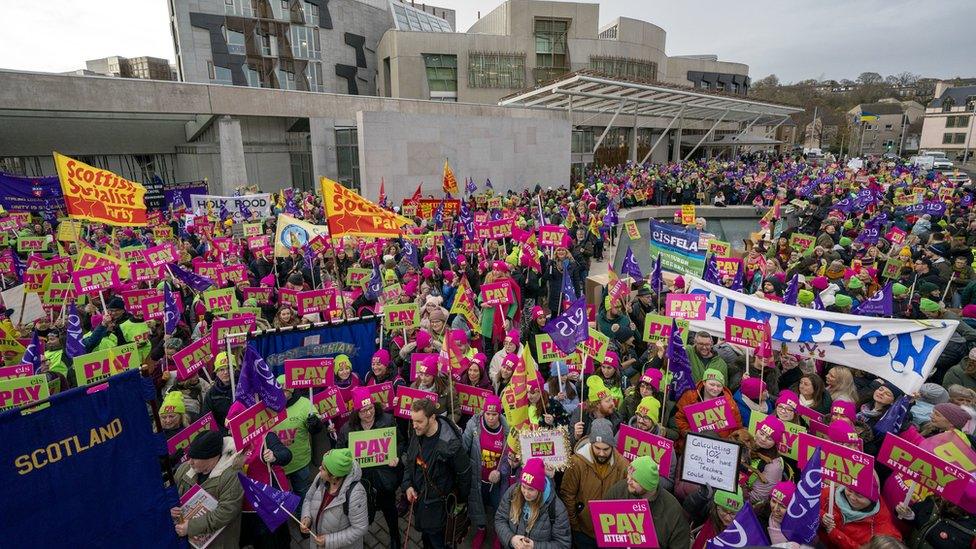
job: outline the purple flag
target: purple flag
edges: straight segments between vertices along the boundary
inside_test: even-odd
[[[883,437],[886,432],[897,433],[901,432],[901,427],[908,412],[910,404],[908,395],[903,395],[894,402],[880,419],[876,423],[873,428],[876,437]]]
[[[402,249],[403,251],[403,255],[408,261],[411,264],[416,268],[419,268],[420,266],[418,258],[418,254],[416,246],[408,240],[404,240]]]
[[[578,344],[586,341],[588,336],[588,325],[586,315],[586,308],[585,297],[581,297],[573,302],[564,312],[547,322],[543,329],[551,338],[554,344],[565,354],[570,354],[575,351]]]
[[[239,210],[242,216],[245,221],[250,220],[252,216],[252,213],[248,206],[247,206],[245,200],[240,202]]]
[[[673,400],[677,401],[680,396],[689,390],[695,390],[695,383],[693,379],[690,363],[686,350],[682,342],[676,320],[672,319],[672,327],[667,349],[668,367],[668,371],[673,375],[672,382]]]
[[[171,292],[168,283],[164,287],[164,329],[166,334],[172,334],[175,330],[178,324],[182,312],[178,310],[176,301]]]
[[[174,277],[181,281],[194,290],[198,292],[204,291],[211,287],[216,285],[214,281],[207,277],[186,270],[174,263],[168,266],[171,273]]]
[[[799,274],[795,274],[790,280],[784,292],[783,299],[784,304],[795,306],[797,304],[799,284]]]
[[[493,189],[493,186],[490,180],[491,179],[486,178],[486,188],[491,189]]]
[[[281,387],[277,383],[274,375],[264,360],[253,346],[247,345],[236,389],[236,398],[248,407],[255,405],[257,401],[255,395],[259,395],[261,400],[267,407],[279,412],[286,407],[286,398]]]
[[[18,280],[22,281],[26,270],[26,266],[21,259],[17,253],[12,253],[12,260],[15,272]]]
[[[279,490],[271,486],[247,477],[242,473],[238,473],[239,480],[245,497],[272,533],[288,520],[289,514],[293,515],[302,498],[296,494],[290,492]]]
[[[816,536],[820,523],[820,502],[823,486],[821,464],[821,453],[818,446],[817,451],[813,453],[803,470],[795,491],[781,524],[781,529],[785,537],[790,541],[801,544],[810,544]]]
[[[642,280],[643,276],[638,263],[630,247],[628,246],[624,260],[621,266],[621,273],[629,275],[635,280]]]
[[[736,515],[735,519],[726,528],[723,532],[710,540],[705,549],[711,549],[729,547],[736,548],[750,546],[769,546],[769,541],[765,529],[758,520],[749,502],[745,502],[743,506]]]
[[[562,301],[575,301],[577,298],[577,294],[570,275],[569,261],[568,259],[563,261],[562,296]]]
[[[443,224],[444,201],[440,201],[440,202],[433,215],[433,219],[434,225],[436,229],[440,229]]]
[[[858,234],[855,241],[866,246],[876,245],[880,237],[880,228],[872,226],[865,226]]]
[[[465,186],[465,190],[469,195],[472,194],[477,191],[477,185],[474,183],[473,178],[468,178],[468,179]]]
[[[33,368],[33,373],[37,374],[41,366],[41,353],[39,352],[40,346],[37,330],[35,328],[30,342],[22,358],[21,363],[26,364],[31,364]]]
[[[224,202],[221,202],[219,208],[219,216],[222,223],[232,216],[231,215]]]
[[[66,337],[65,350],[69,357],[73,358],[85,354],[87,352],[82,340],[82,331],[80,318],[76,304],[73,300],[68,308],[68,313],[66,327]]]
[[[881,212],[873,217],[865,223],[865,227],[881,229],[887,222],[888,220],[888,212]]]
[[[737,264],[737,269],[731,285],[730,289],[735,291],[742,292],[744,291],[744,265],[742,261]]]
[[[374,264],[372,275],[364,291],[364,297],[369,300],[377,300],[382,293],[383,285],[382,279],[378,267]],[[416,261],[415,255],[412,261]]]
[[[889,316],[893,314],[893,282],[889,281],[881,288],[871,296],[860,303],[852,310],[852,314]]]
[[[664,286],[661,262],[661,254],[659,253],[655,261],[651,276],[651,290],[660,295],[664,290]]]
[[[826,309],[826,308],[818,292],[815,296],[812,305],[811,309],[822,311]]]
[[[453,236],[445,236],[444,241],[444,250],[450,263],[453,265],[457,265],[458,254],[455,242]]]
[[[715,254],[709,254],[705,267],[703,279],[707,282],[718,285],[721,285],[721,278],[715,259]]]
[[[466,203],[462,200],[457,220],[458,224],[462,226],[468,238],[474,238],[475,234],[474,229],[474,222],[472,214]]]
[[[537,222],[539,226],[546,225],[547,223],[544,213],[541,198],[541,194],[536,194],[536,202],[537,214],[538,218]]]

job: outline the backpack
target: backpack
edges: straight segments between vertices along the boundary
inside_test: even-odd
[[[377,494],[371,483],[366,478],[362,478],[350,484],[345,493],[345,500],[343,504],[343,512],[348,518],[349,510],[349,504],[350,492],[354,489],[356,485],[362,485],[366,493],[367,503],[367,524],[372,524],[375,517],[377,504]]]

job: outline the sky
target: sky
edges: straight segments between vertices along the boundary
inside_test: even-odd
[[[667,33],[667,55],[717,54],[720,59],[748,64],[753,80],[775,73],[783,83],[811,79],[854,79],[863,71],[879,72],[883,76],[907,71],[933,78],[976,77],[976,33],[972,32],[972,23],[976,18],[976,3],[972,0],[818,0],[814,1],[750,0],[600,0],[600,24],[621,16],[644,20],[662,27]],[[165,0],[0,0],[0,12],[15,25],[6,25],[0,36],[0,68],[60,73],[85,67],[84,60],[117,55],[135,57],[144,55],[175,59]],[[457,10],[457,29],[464,31],[476,20],[478,11],[485,15],[503,0],[432,0],[433,5]]]

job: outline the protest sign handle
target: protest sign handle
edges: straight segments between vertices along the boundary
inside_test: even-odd
[[[911,480],[906,479],[906,484],[909,488],[902,502],[903,505],[908,506],[912,499],[916,491],[917,483]]]
[[[232,401],[236,399],[236,385],[235,378],[234,365],[232,359],[232,351],[229,337],[225,337],[225,342],[228,365],[229,370],[232,394]]]
[[[586,388],[585,377],[585,371],[587,359],[587,353],[584,351],[582,354],[582,360],[580,368],[580,400],[581,404],[580,409],[580,422],[584,422],[584,410],[585,406],[582,404],[586,402],[583,397],[583,392]],[[589,395],[587,395],[588,400]]]
[[[944,303],[951,286],[952,283],[956,275],[955,271],[953,271],[942,295],[941,301]]]
[[[828,514],[833,515],[835,495],[836,486],[835,482],[831,480],[830,482],[829,490]]]
[[[103,290],[99,290],[98,294],[99,296],[102,307],[103,313],[106,317],[108,315],[107,308],[106,304],[104,299]]]
[[[26,305],[26,299],[27,291],[23,291],[19,315],[18,320],[18,325],[22,325],[23,321],[23,317]]]

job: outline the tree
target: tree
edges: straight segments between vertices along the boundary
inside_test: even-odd
[[[775,74],[771,74],[757,81],[752,84],[752,89],[759,88],[775,88],[779,86],[780,82],[778,78]]]
[[[855,85],[856,83],[855,81],[848,79],[842,79],[840,82],[841,85],[846,87],[850,87]]]
[[[907,71],[895,75],[898,85],[903,86],[913,86],[919,81],[920,75]]]
[[[863,85],[868,85],[879,84],[883,82],[883,78],[879,73],[873,72],[862,72],[856,79],[857,82]]]
[[[899,85],[899,80],[897,76],[895,75],[890,75],[884,78],[885,85],[886,84],[893,87]]]

